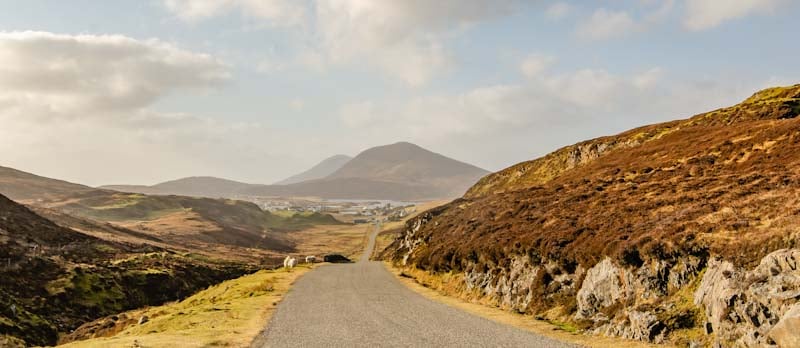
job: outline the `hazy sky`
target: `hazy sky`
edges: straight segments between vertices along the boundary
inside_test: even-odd
[[[339,153],[353,155],[369,147],[406,140],[438,152],[494,171],[544,154],[562,146],[650,123],[684,117],[737,102],[762,87],[800,83],[799,4],[791,0],[619,0],[597,1],[433,0],[240,0],[22,1],[0,0],[0,164],[44,175],[92,185],[125,183],[149,184],[185,176],[210,175],[267,184],[308,168],[323,158]]]

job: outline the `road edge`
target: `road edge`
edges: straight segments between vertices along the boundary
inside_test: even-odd
[[[413,278],[402,276],[402,269],[396,268],[388,261],[381,262],[388,272],[392,274],[399,282],[409,289],[432,301],[444,304],[467,313],[498,323],[510,326],[555,340],[587,347],[606,348],[669,348],[669,345],[656,345],[643,342],[610,337],[598,336],[567,332],[554,325],[542,320],[538,320],[530,316],[519,314],[480,304],[472,303],[457,297],[447,295],[433,289],[426,287],[418,282]]]

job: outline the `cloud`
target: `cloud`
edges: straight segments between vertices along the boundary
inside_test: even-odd
[[[218,85],[229,77],[226,65],[208,55],[189,52],[158,40],[141,41],[118,35],[61,35],[44,32],[0,32],[0,97],[6,109],[11,108],[24,109],[30,112],[32,117],[107,117],[148,106],[170,92],[187,89],[204,89]]]
[[[247,172],[260,179],[265,170],[260,163],[293,163],[277,150],[291,137],[287,134],[258,123],[244,123],[225,119],[154,110],[154,104],[167,96],[178,92],[209,91],[229,79],[228,66],[209,55],[188,51],[159,40],[139,40],[117,35],[66,35],[43,32],[0,32],[0,151],[3,155],[3,163],[43,174],[91,184],[102,184],[116,182],[153,183],[164,179],[163,172],[178,175],[216,174],[236,178]],[[272,175],[289,174],[278,171]]]
[[[339,113],[343,125],[357,131],[364,142],[381,143],[387,138],[404,139],[438,149],[457,158],[482,158],[478,164],[491,169],[496,169],[552,151],[558,147],[595,137],[613,134],[640,125],[687,117],[700,112],[735,103],[753,91],[755,86],[735,81],[712,83],[671,79],[666,70],[655,67],[643,71],[621,74],[602,69],[581,69],[560,73],[542,72],[522,83],[488,85],[467,90],[460,93],[444,93],[383,101],[365,100],[343,106]],[[488,147],[478,145],[490,140],[492,145]]]
[[[317,71],[323,71],[332,66],[352,66],[376,70],[388,77],[402,81],[411,86],[423,85],[435,77],[449,71],[457,63],[445,44],[446,40],[460,34],[472,25],[510,14],[525,4],[524,0],[406,0],[402,1],[386,0],[313,0],[309,2],[294,0],[163,0],[166,8],[183,20],[194,22],[239,11],[244,17],[274,25],[303,25],[310,30],[297,35],[306,35],[301,41],[295,61]],[[259,71],[272,71],[276,65],[263,61],[255,68]]]
[[[239,12],[241,16],[257,20],[262,20],[269,25],[290,27],[304,24],[308,12],[303,1],[291,0],[164,0],[165,8],[182,20],[189,22],[196,22],[219,16],[227,15],[233,12]]]
[[[651,90],[652,85],[647,83],[657,69],[628,76],[619,76],[604,70],[592,69],[581,69],[568,73],[547,75],[541,74],[523,84],[503,84],[476,88],[460,94],[417,97],[405,102],[379,104],[367,101],[345,105],[339,113],[347,127],[373,129],[387,132],[391,129],[418,139],[433,138],[460,135],[473,135],[514,130],[531,126],[540,122],[569,122],[585,118],[598,117],[629,108],[632,100],[636,100]]]
[[[373,0],[318,0],[316,9],[317,17],[316,27],[321,38],[320,51],[330,64],[369,64],[379,69],[387,75],[404,81],[410,85],[422,85],[438,74],[445,72],[453,66],[453,59],[442,43],[446,36],[456,34],[471,25],[512,13],[521,3],[514,0],[489,1],[485,0],[442,0],[438,1],[416,0],[403,1]]]
[[[578,28],[577,33],[580,37],[596,40],[603,40],[628,34],[636,28],[636,24],[630,15],[627,11],[613,11],[602,8],[595,11],[586,22],[585,22]]]
[[[537,54],[531,54],[523,60],[520,66],[521,72],[527,77],[531,78],[535,77],[539,75],[552,65],[556,60],[556,58],[552,56]]]
[[[744,17],[752,14],[761,13],[768,13],[772,12],[780,5],[787,2],[782,0],[730,0],[726,1],[710,0],[686,0],[686,16],[684,24],[690,30],[698,31],[713,28],[721,24],[726,21]]]
[[[554,20],[558,20],[563,18],[567,16],[572,10],[572,6],[570,4],[563,2],[555,2],[548,7],[545,11],[545,15],[550,19]]]
[[[606,40],[626,36],[632,33],[646,31],[655,25],[665,20],[672,11],[674,4],[674,0],[654,1],[647,1],[641,3],[642,9],[636,13],[623,10],[617,11],[600,8],[594,11],[590,17],[578,26],[575,33],[582,38],[592,40]]]

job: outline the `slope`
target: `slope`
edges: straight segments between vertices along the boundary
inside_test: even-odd
[[[212,177],[189,177],[157,184],[152,186],[130,185],[109,185],[103,186],[100,188],[124,192],[130,192],[154,195],[175,195],[197,197],[222,198],[232,198],[241,190],[252,185],[230,180]]]
[[[61,197],[75,193],[88,191],[92,189],[86,186],[67,182],[65,181],[47,178],[28,173],[11,168],[4,167],[0,167],[0,193],[14,200],[27,200],[37,198],[52,198]]]
[[[352,159],[352,157],[345,155],[336,155],[325,159],[311,168],[301,173],[292,176],[288,178],[275,183],[275,185],[286,185],[298,183],[305,181],[315,180],[325,178],[341,168],[344,165]]]
[[[124,310],[150,305],[155,305],[186,296],[198,290],[221,281],[242,275],[250,269],[246,266],[206,261],[184,257],[169,250],[147,245],[140,245],[103,240],[61,227],[0,194],[0,309],[0,337],[7,335],[21,339],[31,346],[55,345],[59,333],[69,332],[85,322]]]
[[[325,178],[288,185],[265,185],[249,188],[241,193],[250,195],[271,196],[312,196],[337,199],[376,199],[417,200],[451,198],[459,196],[481,177],[489,172],[479,168],[432,152],[410,143],[402,142],[367,149],[348,162],[338,170]]]
[[[460,295],[478,297],[504,307],[558,321],[568,321],[591,332],[658,342],[688,344],[690,340],[717,340],[722,344],[759,345],[767,343],[769,331],[798,299],[782,296],[777,292],[800,290],[795,268],[783,265],[796,263],[800,221],[800,90],[800,86],[762,90],[738,105],[698,115],[689,119],[648,126],[566,147],[537,160],[523,163],[484,178],[459,200],[430,211],[409,222],[400,237],[385,252],[395,262],[426,270],[434,274],[453,273]]]

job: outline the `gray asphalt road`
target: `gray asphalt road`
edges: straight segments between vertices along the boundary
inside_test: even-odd
[[[254,343],[255,347],[571,347],[573,346],[484,319],[427,299],[404,286],[388,272],[380,262],[368,261],[378,229],[377,227],[362,258],[355,264],[324,265],[305,275],[298,281],[280,304],[268,327]]]

